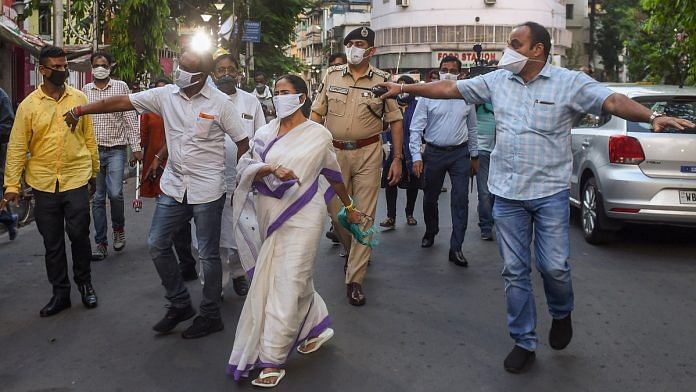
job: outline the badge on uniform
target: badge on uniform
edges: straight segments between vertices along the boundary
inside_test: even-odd
[[[349,89],[347,88],[336,86],[330,86],[328,90],[329,92],[333,92],[345,95],[348,95]]]
[[[253,120],[253,116],[245,113],[243,113],[242,116],[243,119],[249,120]]]
[[[370,92],[364,91],[366,92],[362,92],[361,95],[363,97],[368,97],[368,98],[373,96],[374,95]]]

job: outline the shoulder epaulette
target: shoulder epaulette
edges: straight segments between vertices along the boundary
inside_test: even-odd
[[[340,65],[336,65],[332,66],[327,69],[327,73],[333,73],[331,72],[341,71],[347,68],[347,64],[344,64]]]

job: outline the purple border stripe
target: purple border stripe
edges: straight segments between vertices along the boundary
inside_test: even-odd
[[[298,180],[294,179],[293,180],[285,181],[281,183],[276,190],[271,190],[268,186],[264,181],[254,181],[253,185],[257,190],[260,193],[266,196],[272,197],[280,200],[288,189],[298,182]]]
[[[230,364],[227,365],[226,373],[229,375],[233,375],[236,382],[243,377],[247,377],[249,376],[244,374],[256,368],[284,368],[285,364],[264,363],[257,360],[254,364],[249,364],[243,369],[239,369],[238,365]]]
[[[329,204],[333,198],[336,194],[335,190],[330,186],[326,191],[324,195],[324,199],[326,204]]]
[[[265,163],[266,160],[266,157],[269,151],[277,141],[281,139],[284,135],[283,136],[277,137],[272,140],[265,149],[260,155],[262,159]]]
[[[253,280],[254,273],[255,271],[255,267],[253,267],[248,271],[246,273],[247,277],[249,280]]]
[[[341,173],[337,171],[327,168],[325,168],[320,171],[320,174],[324,176],[327,180],[334,182],[339,182],[343,183],[343,178]]]
[[[283,224],[287,221],[298,212],[306,205],[310,202],[318,190],[318,179],[316,179],[310,186],[305,193],[301,196],[294,202],[284,211],[280,214],[276,220],[270,225],[267,231],[267,238]]]

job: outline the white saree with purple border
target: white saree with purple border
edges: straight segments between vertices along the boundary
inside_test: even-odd
[[[258,130],[250,145],[250,149],[238,162],[238,184],[234,194],[233,203],[235,236],[242,264],[252,281],[237,327],[234,343],[227,370],[236,380],[247,375],[254,368],[282,368],[291,352],[305,339],[317,336],[331,325],[327,307],[313,286],[313,270],[316,254],[327,217],[326,204],[334,194],[326,179],[343,182],[335,155],[330,131],[309,119],[278,139],[279,120],[274,120]],[[300,180],[282,182],[271,174],[255,182],[256,173],[266,165],[280,165],[293,171]]]

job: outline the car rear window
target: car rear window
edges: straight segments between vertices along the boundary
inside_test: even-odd
[[[634,99],[652,111],[662,112],[669,116],[677,117],[686,119],[692,122],[696,122],[696,96],[675,96],[671,97],[639,97]],[[650,124],[646,123],[633,122],[627,121],[627,132],[652,132]],[[683,133],[696,134],[696,128],[692,128],[685,131],[679,131],[675,129],[667,129],[662,132],[669,133]]]

